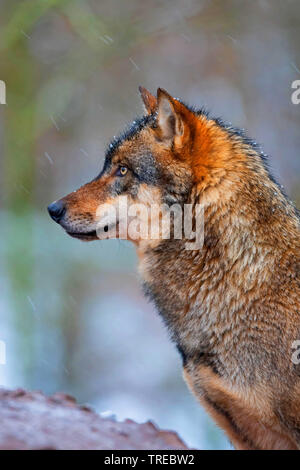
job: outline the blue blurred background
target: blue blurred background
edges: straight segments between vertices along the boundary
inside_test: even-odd
[[[150,0],[146,2],[113,0],[0,0],[0,80],[6,81],[7,105],[0,105],[0,214],[1,226],[0,249],[0,340],[6,343],[7,365],[0,365],[0,386],[40,389],[47,393],[63,390],[76,396],[81,403],[91,404],[99,412],[110,410],[120,419],[129,417],[138,421],[153,420],[162,427],[176,430],[191,447],[213,449],[231,448],[228,441],[196,402],[183,382],[179,357],[153,307],[143,299],[136,270],[136,257],[133,247],[126,242],[112,241],[85,244],[70,238],[47,216],[46,209],[48,204],[96,176],[101,168],[105,148],[111,137],[143,111],[137,89],[140,84],[154,91],[160,86],[191,104],[208,107],[213,114],[244,128],[264,146],[274,173],[294,200],[300,200],[300,179],[299,138],[300,106],[291,103],[292,82],[300,78],[300,4],[295,0],[222,1],[218,0]]]

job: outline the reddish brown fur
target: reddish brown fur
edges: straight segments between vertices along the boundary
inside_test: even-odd
[[[269,175],[256,149],[236,133],[201,114],[197,114],[162,90],[158,90],[157,98],[144,89],[140,89],[147,113],[157,112],[156,125],[146,126],[130,139],[125,139],[118,147],[112,157],[112,168],[127,161],[148,153],[155,156],[155,164],[161,173],[159,183],[139,185],[131,200],[154,202],[164,199],[166,175],[172,175],[172,195],[185,195],[185,202],[196,203],[200,201],[205,207],[205,233],[203,250],[185,251],[185,240],[140,240],[136,242],[140,263],[140,270],[148,295],[154,300],[183,356],[185,378],[192,391],[238,449],[300,449],[300,368],[292,362],[292,342],[300,339],[300,223],[296,210]],[[115,177],[113,169],[109,173],[66,197],[67,217],[62,224],[65,228],[92,228],[97,206],[105,202],[117,200],[118,196],[110,194]]]

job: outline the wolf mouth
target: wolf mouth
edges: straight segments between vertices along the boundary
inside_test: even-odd
[[[101,238],[97,232],[98,231],[94,230],[86,232],[79,232],[69,231],[67,230],[68,235],[69,235],[74,238],[85,240],[88,240],[101,239]],[[108,233],[113,227],[113,226],[114,225],[110,226],[107,225],[103,227],[103,231],[104,233]],[[117,228],[118,226],[118,222],[116,226]]]
[[[74,238],[83,239],[93,239],[97,238],[97,234],[96,230],[92,230],[94,231],[84,232],[77,232],[67,231],[67,234]]]

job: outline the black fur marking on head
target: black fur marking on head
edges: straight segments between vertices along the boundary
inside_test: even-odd
[[[112,158],[116,151],[124,141],[133,139],[139,132],[148,126],[155,128],[157,125],[157,112],[147,115],[138,117],[131,123],[127,127],[119,136],[114,137],[108,146],[105,155],[105,160],[103,169],[100,174],[102,174],[106,170],[110,163]],[[174,98],[188,108],[193,113],[198,116],[203,115],[208,118],[208,111],[204,108],[197,109],[185,104],[185,103],[177,98]]]
[[[155,114],[153,114],[140,117],[136,118],[132,123],[130,123],[126,130],[118,136],[113,138],[108,147],[105,154],[105,161],[103,171],[105,171],[111,160],[116,151],[124,141],[133,139],[135,135],[136,135],[143,129],[154,124],[155,122]]]
[[[151,185],[156,185],[159,181],[160,172],[158,170],[156,160],[151,153],[146,153],[136,162],[135,169],[135,173],[137,174],[138,178],[141,183],[145,183]]]

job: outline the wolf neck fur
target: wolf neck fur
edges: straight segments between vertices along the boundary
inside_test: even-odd
[[[143,280],[145,293],[156,305],[185,361],[200,354],[207,358],[212,356],[218,363],[218,350],[221,345],[231,342],[231,363],[235,354],[238,362],[239,349],[234,349],[235,336],[241,338],[250,319],[249,312],[253,310],[252,306],[260,302],[275,271],[278,263],[286,247],[282,242],[282,227],[278,226],[276,213],[280,212],[280,221],[284,217],[291,233],[298,223],[292,205],[287,207],[287,201],[276,185],[268,176],[263,166],[253,170],[246,165],[244,170],[249,172],[249,177],[245,183],[239,181],[235,190],[221,198],[221,191],[229,187],[232,180],[225,179],[220,182],[220,187],[210,188],[198,196],[206,201],[204,245],[202,249],[194,251],[185,250],[185,240],[164,240],[154,248],[145,249],[140,255],[140,270]],[[263,309],[257,308],[254,316],[251,320],[254,326],[264,314]],[[265,243],[267,231],[270,231],[270,243]],[[239,340],[239,348],[244,343]],[[222,359],[227,361],[223,352]],[[219,370],[224,367],[219,363]],[[292,238],[287,244],[293,243]]]

